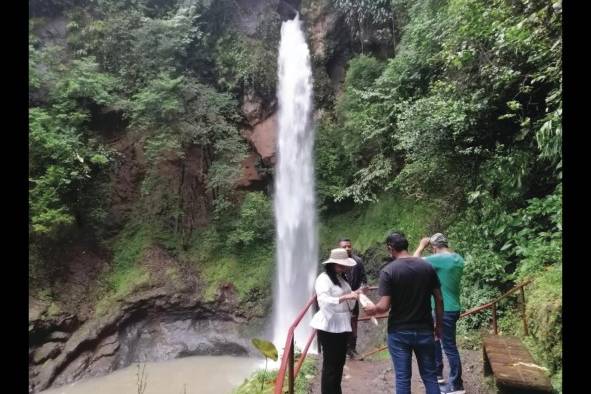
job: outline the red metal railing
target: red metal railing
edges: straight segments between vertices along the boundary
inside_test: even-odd
[[[313,329],[309,337],[296,367],[294,369],[294,333],[295,329],[298,325],[309,309],[316,300],[316,295],[313,295],[302,310],[300,312],[290,327],[288,331],[280,367],[277,377],[275,381],[274,394],[281,394],[287,368],[289,365],[288,384],[288,393],[293,394],[295,378],[300,369],[316,333],[316,329]]]

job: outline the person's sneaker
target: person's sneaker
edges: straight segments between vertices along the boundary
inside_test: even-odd
[[[437,380],[438,384],[442,384],[446,383],[445,379],[442,375],[438,375],[437,378]]]
[[[441,390],[441,394],[465,394],[466,391],[465,390],[462,386],[462,388],[452,388],[448,386],[449,387],[443,387],[439,390]]]

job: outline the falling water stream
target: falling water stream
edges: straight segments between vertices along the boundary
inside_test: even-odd
[[[273,341],[279,349],[283,348],[289,326],[311,295],[316,272],[318,254],[316,220],[313,160],[314,131],[311,122],[313,84],[309,50],[297,15],[295,19],[283,22],[281,29],[281,37],[278,60],[278,140],[274,203],[277,238],[277,265],[274,292],[273,323]],[[303,347],[309,333],[310,312],[304,318],[295,332],[296,347]]]

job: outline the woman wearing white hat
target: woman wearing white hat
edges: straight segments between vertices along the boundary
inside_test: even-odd
[[[317,330],[318,339],[323,353],[323,362],[321,380],[321,394],[341,394],[341,384],[343,369],[346,359],[347,342],[351,331],[351,311],[354,306],[354,301],[358,299],[358,293],[352,291],[349,285],[341,275],[356,264],[355,260],[349,258],[346,250],[341,248],[331,250],[330,258],[322,263],[326,270],[318,276],[315,282],[315,288],[319,309],[312,319],[310,325]]]

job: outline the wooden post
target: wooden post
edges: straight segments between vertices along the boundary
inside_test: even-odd
[[[379,352],[387,349],[388,348],[387,346],[383,346],[383,347],[378,348],[366,353],[361,355],[358,359],[361,360],[365,360],[363,359],[369,356]]]
[[[498,334],[497,323],[497,316],[496,303],[497,302],[493,303],[492,308],[493,318],[492,316],[493,322],[493,326],[494,334],[496,335]]]
[[[292,335],[291,343],[289,351],[289,364],[288,368],[289,372],[288,379],[288,389],[289,394],[294,394],[294,366],[295,362],[294,357],[294,338]]]
[[[526,313],[526,301],[525,296],[524,287],[521,287],[522,305],[522,316],[524,328],[524,335],[527,336],[529,335],[528,330],[527,320]]]

